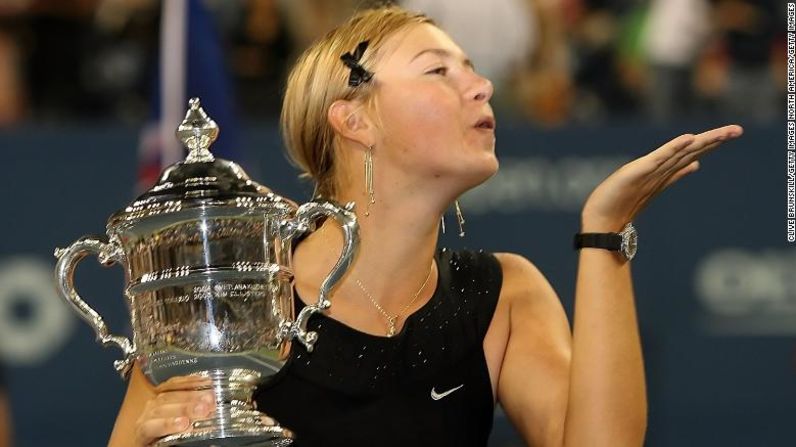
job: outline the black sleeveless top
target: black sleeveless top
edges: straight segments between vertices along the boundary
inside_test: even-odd
[[[259,389],[255,396],[258,408],[295,433],[294,447],[377,446],[430,446],[485,447],[492,427],[494,407],[491,384],[482,344],[495,310],[502,283],[502,272],[499,262],[492,254],[481,251],[439,249],[435,255],[439,268],[439,281],[431,299],[407,319],[401,332],[390,338],[363,333],[318,312],[309,319],[308,329],[318,331],[318,340],[311,354],[300,343],[294,342],[286,365],[272,381]],[[297,312],[305,305],[296,299]]]

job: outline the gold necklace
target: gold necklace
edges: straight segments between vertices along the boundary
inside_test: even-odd
[[[387,337],[392,337],[396,332],[395,321],[404,314],[417,299],[422,291],[425,287],[430,279],[434,264],[433,259],[427,276],[419,290],[414,295],[411,301],[398,313],[392,316],[389,315],[378,303],[372,296],[359,279],[354,280],[356,283],[367,297],[369,298],[371,302],[384,317],[387,321],[388,325]]]

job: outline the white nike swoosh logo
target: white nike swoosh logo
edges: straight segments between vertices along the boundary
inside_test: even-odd
[[[436,401],[441,399],[449,395],[458,390],[464,386],[464,384],[463,384],[444,392],[440,393],[436,392],[434,387],[432,387],[431,394],[431,398]]]

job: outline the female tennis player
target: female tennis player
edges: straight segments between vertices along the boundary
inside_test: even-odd
[[[517,254],[438,249],[440,218],[462,193],[488,180],[499,169],[495,151],[495,119],[489,103],[493,84],[478,74],[462,49],[427,16],[390,6],[360,12],[307,49],[294,66],[288,80],[280,123],[289,156],[316,185],[316,194],[343,203],[355,201],[361,236],[360,252],[348,273],[333,293],[331,309],[310,319],[310,328],[319,333],[319,342],[312,354],[294,342],[288,366],[256,395],[258,408],[296,433],[295,446],[486,446],[497,401],[529,446],[642,446],[647,418],[646,387],[630,268],[635,246],[631,223],[655,196],[699,167],[699,158],[743,132],[735,124],[696,134],[684,134],[620,168],[595,188],[582,207],[573,330],[553,288],[532,262]],[[136,366],[112,435],[110,446],[145,446],[166,435],[188,430],[192,422],[210,416],[214,406],[210,392],[190,391],[191,378],[175,378],[154,389]],[[343,242],[340,230],[330,221],[297,245],[294,252],[296,307],[313,301]],[[516,238],[536,237],[530,221],[526,232]]]

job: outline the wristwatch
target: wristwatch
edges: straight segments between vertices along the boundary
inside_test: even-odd
[[[629,261],[635,256],[637,249],[637,233],[631,222],[628,222],[622,230],[618,233],[577,233],[574,237],[574,247],[576,250],[586,247],[602,248],[621,252],[625,259]]]

